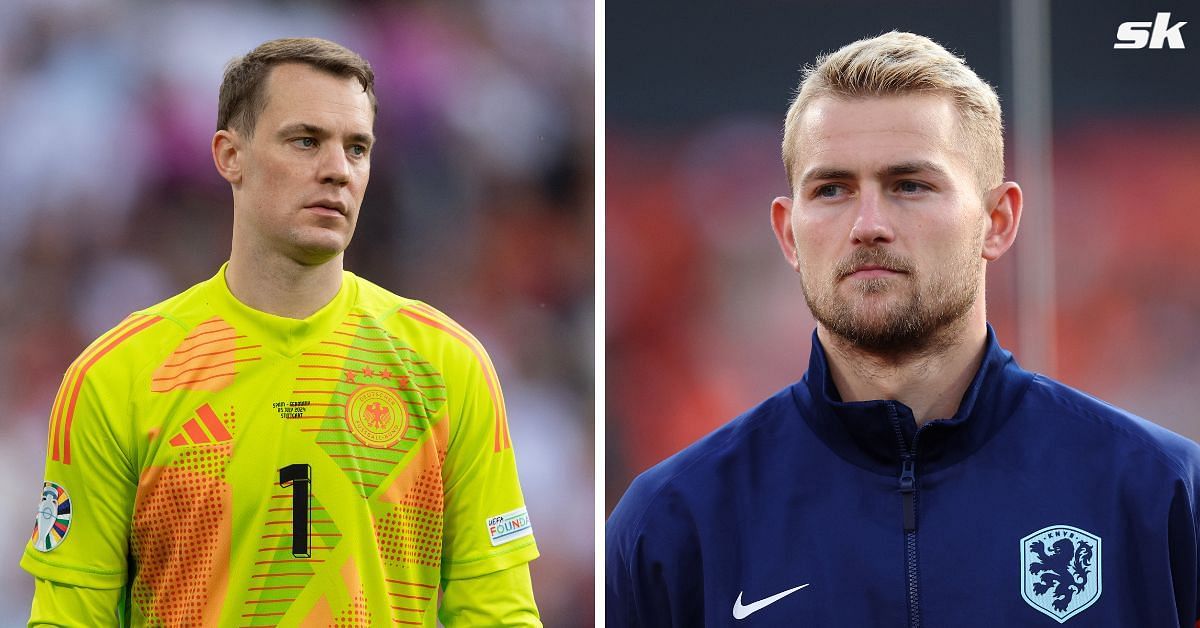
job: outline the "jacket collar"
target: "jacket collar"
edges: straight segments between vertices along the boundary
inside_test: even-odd
[[[839,455],[858,466],[881,473],[893,474],[906,456],[913,455],[919,467],[926,472],[948,467],[964,459],[980,448],[1001,428],[1016,409],[1034,375],[1018,366],[1011,353],[1000,347],[993,328],[988,324],[984,357],[954,416],[930,421],[918,430],[911,410],[901,402],[892,400],[876,400],[857,402],[843,402],[831,379],[825,352],[814,330],[809,368],[803,379],[793,386],[793,393],[804,419],[818,436]]]

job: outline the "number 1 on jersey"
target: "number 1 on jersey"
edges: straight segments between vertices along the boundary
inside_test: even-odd
[[[308,464],[297,463],[289,465],[279,469],[279,483],[283,488],[293,487],[292,514],[292,553],[294,557],[305,558],[311,557],[309,544],[310,530],[310,519],[311,469]]]

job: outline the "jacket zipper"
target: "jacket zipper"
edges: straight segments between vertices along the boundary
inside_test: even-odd
[[[900,478],[900,492],[902,497],[904,514],[903,519],[905,547],[906,580],[908,604],[908,624],[910,628],[920,628],[920,617],[916,517],[916,498],[915,457],[910,453],[905,453]]]
[[[887,404],[900,449],[902,464],[899,479],[899,491],[902,500],[907,599],[909,628],[920,628],[920,610],[917,545],[917,487],[915,469],[916,447],[919,430],[914,436],[911,448],[905,445],[899,422],[899,417],[893,404]]]

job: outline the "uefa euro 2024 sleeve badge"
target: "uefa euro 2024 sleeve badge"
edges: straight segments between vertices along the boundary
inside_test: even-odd
[[[32,546],[40,552],[48,552],[59,546],[65,538],[70,528],[72,516],[71,500],[65,488],[47,480],[44,484],[32,536]]]
[[[1101,538],[1076,527],[1065,525],[1057,525],[1044,528],[1023,538],[1020,545],[1022,561],[1021,570],[1021,592],[1024,600],[1034,608],[1062,624],[1094,604],[1102,594],[1101,549]]]

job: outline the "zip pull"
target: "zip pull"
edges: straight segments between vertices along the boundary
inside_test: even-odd
[[[899,478],[899,489],[903,499],[903,519],[905,532],[911,532],[916,530],[915,495],[916,486],[915,473],[915,462],[909,458],[903,461],[902,471]]]

